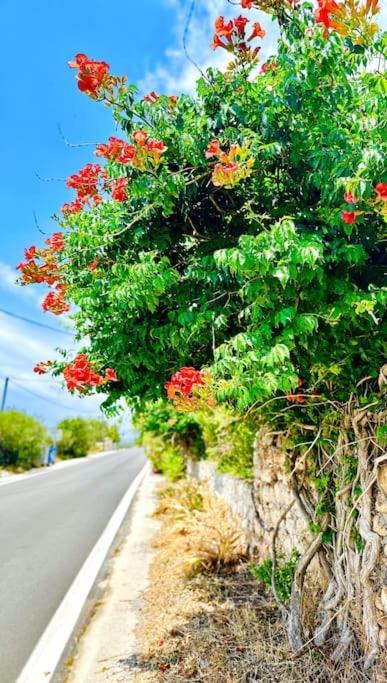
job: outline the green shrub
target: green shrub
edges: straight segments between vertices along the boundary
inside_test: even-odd
[[[119,444],[121,440],[121,436],[118,425],[116,424],[111,424],[113,425],[108,425],[107,433],[107,437],[111,440],[113,444],[117,445]]]
[[[169,480],[173,482],[177,481],[183,477],[185,473],[185,458],[181,451],[175,446],[167,442],[161,437],[154,436],[147,432],[142,439],[142,444],[145,448],[147,455],[153,466],[156,472],[163,473]]]
[[[58,455],[63,458],[80,457],[86,456],[97,444],[107,438],[116,444],[120,442],[120,434],[117,424],[109,425],[104,419],[86,419],[78,417],[79,418],[68,418],[61,421],[56,427],[61,431],[61,435],[58,445]]]
[[[0,413],[0,466],[9,467],[20,467],[24,469],[28,469],[38,462],[44,450],[50,442],[50,438],[46,429],[37,419],[16,410],[8,410],[5,412]]]
[[[209,411],[201,411],[195,414],[197,420],[201,428],[207,457],[217,462],[217,469],[221,472],[228,473],[242,478],[253,479],[253,446],[257,426],[254,420],[241,415],[223,405],[219,405]]]
[[[163,439],[164,443],[168,444],[172,440],[175,447],[185,456],[190,456],[196,458],[200,458],[205,456],[205,445],[202,436],[201,428],[194,415],[178,411],[173,406],[164,399],[147,402],[142,408],[141,412],[134,416],[134,424],[140,432],[141,435],[148,433]],[[143,438],[140,435],[140,444]]]
[[[110,425],[106,420],[102,419],[91,419],[87,421],[90,432],[93,439],[93,446],[97,444],[97,442],[102,442],[106,439],[110,439],[114,443],[119,443],[120,439],[120,435],[118,427],[116,424]]]
[[[80,418],[68,418],[61,421],[57,426],[61,432],[61,436],[58,445],[58,455],[62,458],[70,458],[85,457],[91,449],[96,444],[95,432],[90,421]]]
[[[253,478],[253,444],[257,426],[254,420],[246,418],[223,405],[219,405],[214,408],[201,410],[194,413],[188,413],[177,410],[163,399],[154,402],[150,401],[146,403],[146,409],[136,416],[134,422],[140,433],[139,443],[146,446],[149,442],[148,436],[155,437],[157,444],[164,444],[164,449],[169,449],[172,443],[173,448],[180,456],[198,459],[208,458],[217,462],[217,467],[220,472],[228,473],[242,478],[249,479]]]
[[[294,548],[289,558],[285,563],[284,557],[280,557],[276,567],[275,580],[276,591],[281,602],[286,603],[289,599],[291,594],[292,584],[296,567],[301,554]],[[259,565],[252,564],[250,570],[253,577],[259,580],[269,587],[272,588],[272,559],[266,559]]]

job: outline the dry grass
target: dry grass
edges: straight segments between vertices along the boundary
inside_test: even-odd
[[[140,646],[137,657],[120,661],[126,673],[125,680],[140,683],[183,683],[189,681],[196,683],[328,683],[362,683],[367,680],[361,672],[355,651],[335,672],[323,652],[310,651],[297,658],[292,657],[288,647],[284,625],[272,600],[251,576],[246,560],[240,561],[241,537],[235,538],[235,523],[223,504],[214,500],[206,489],[182,483],[175,489],[176,494],[163,495],[158,512],[164,523],[157,539],[158,552],[151,568],[150,587],[146,594],[142,620],[137,635]],[[193,577],[186,574],[194,556],[201,558],[199,566],[207,568],[204,572]],[[193,515],[195,522],[188,520],[189,515]],[[208,572],[209,566],[217,571]]]
[[[222,567],[234,564],[246,555],[246,546],[244,537],[237,522],[231,513],[225,501],[214,497],[207,487],[190,480],[184,480],[174,487],[167,489],[162,497],[157,513],[165,516],[169,522],[164,527],[170,549],[181,558],[182,569],[191,576],[202,570],[214,569],[218,570]],[[172,547],[177,544],[176,553]],[[167,541],[163,535],[163,544]]]

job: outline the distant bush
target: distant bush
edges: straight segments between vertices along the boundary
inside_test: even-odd
[[[121,435],[117,424],[111,424],[113,425],[108,425],[107,436],[112,442],[112,443],[116,445],[120,444],[121,440]]]
[[[50,438],[46,429],[39,421],[32,417],[16,410],[8,410],[5,412],[0,413],[0,466],[7,467],[19,467],[24,469],[28,469],[38,462],[44,450],[50,442]]]
[[[94,440],[94,445],[98,442],[102,442],[106,439],[110,440],[117,445],[120,441],[120,433],[117,424],[109,425],[104,419],[91,419],[87,421],[88,425]]]
[[[61,433],[60,439],[58,443],[58,455],[62,458],[85,457],[95,444],[96,440],[88,420],[81,418],[66,418],[60,422],[57,426]]]
[[[79,417],[74,418],[67,418],[61,421],[57,426],[61,433],[60,439],[58,443],[58,455],[63,458],[84,457],[95,447],[98,442],[103,442],[104,439],[108,438],[114,443],[119,443],[120,439],[120,434],[117,425],[110,425],[105,421],[101,419],[86,419]]]

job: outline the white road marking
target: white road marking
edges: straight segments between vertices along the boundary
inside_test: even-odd
[[[136,477],[122,498],[105,529],[86,560],[38,642],[17,680],[16,683],[49,683],[52,679],[63,652],[73,632],[82,609],[110,548],[113,541],[135,495],[137,490],[150,468],[148,462]]]

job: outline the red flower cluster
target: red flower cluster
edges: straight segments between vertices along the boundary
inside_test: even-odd
[[[38,251],[35,245],[32,245],[32,246],[26,249],[25,248],[24,254],[26,259],[29,260],[33,259],[34,257],[38,255]]]
[[[60,315],[70,310],[70,306],[66,299],[67,289],[65,285],[57,284],[55,290],[57,291],[52,291],[47,294],[43,302],[42,307],[45,312],[49,311],[56,315]]]
[[[64,245],[63,237],[63,233],[59,232],[55,233],[53,233],[53,235],[47,239],[45,240],[45,244],[47,244],[49,248],[54,253],[60,252],[63,249]]]
[[[99,157],[103,157],[112,161],[116,161],[119,163],[125,164],[133,160],[136,152],[135,146],[113,136],[110,136],[107,144],[98,144],[94,154]]]
[[[71,175],[66,182],[66,186],[75,190],[77,194],[76,200],[69,204],[62,205],[62,213],[75,213],[83,209],[84,206],[92,202],[97,206],[102,200],[101,191],[103,191],[106,178],[106,173],[99,164],[94,164],[88,163],[85,167],[79,170],[77,174]]]
[[[345,192],[343,197],[346,202],[353,205],[357,203],[357,200],[351,192]]]
[[[344,210],[341,214],[341,218],[345,224],[351,225],[355,223],[357,216],[362,212],[351,210]],[[350,192],[345,192],[343,197],[347,204],[354,205],[358,202],[354,195]]]
[[[342,211],[341,216],[343,222],[349,225],[351,225],[355,223],[356,222],[357,212],[353,211]]]
[[[248,38],[246,35],[246,27],[250,20],[240,14],[237,18],[226,23],[224,17],[220,16],[216,19],[214,24],[215,32],[212,45],[212,50],[221,47],[235,54],[244,61],[250,61],[255,60],[260,49],[260,46],[253,48],[248,43],[257,38],[263,38],[266,34],[259,22],[252,23],[252,30]]]
[[[383,201],[383,202],[387,201],[387,182],[381,182],[376,185],[374,189],[377,196],[377,200],[379,201]]]
[[[254,161],[248,143],[241,145],[231,145],[228,153],[223,152],[218,140],[213,140],[209,145],[205,153],[207,160],[215,156],[220,162],[215,164],[212,176],[212,181],[215,186],[222,186],[230,188],[251,174]]]
[[[324,25],[323,37],[327,37],[330,29],[344,36],[349,35],[353,30],[357,35],[357,40],[361,43],[363,39],[361,34],[359,38],[359,28],[366,35],[373,35],[377,29],[377,25],[372,21],[372,17],[379,11],[379,0],[367,0],[361,4],[363,0],[351,0],[351,2],[331,0],[317,0],[318,6],[314,13],[316,23]],[[371,15],[371,21],[367,19],[367,15]]]
[[[136,145],[135,155],[131,163],[140,170],[147,170],[149,166],[152,167],[158,167],[162,160],[161,155],[164,154],[167,148],[163,141],[151,139],[145,131],[141,130],[137,130],[133,132],[132,137]]]
[[[98,266],[99,265],[99,261],[98,259],[94,259],[91,263],[88,264],[87,268],[89,272],[93,272]]]
[[[60,267],[56,258],[51,249],[39,250],[33,245],[25,250],[26,261],[19,264],[15,268],[21,272],[21,284],[44,283],[51,285],[55,284],[60,277]],[[37,257],[44,260],[41,264],[36,261]]]
[[[118,380],[116,373],[113,369],[109,368],[108,367],[105,371],[105,382],[109,381],[109,382],[113,381],[113,382]]]
[[[63,233],[57,232],[45,240],[45,244],[49,247],[46,249],[38,249],[34,244],[24,251],[26,263],[20,263],[16,268],[26,275],[26,281],[22,278],[24,285],[30,282],[45,282],[48,284],[53,284],[57,278],[56,273],[57,260],[55,254],[63,249],[64,245],[63,237]],[[37,258],[46,259],[46,263],[39,265],[33,260]],[[36,274],[36,280],[34,276]]]
[[[205,374],[201,371],[195,370],[195,368],[189,367],[183,367],[177,372],[173,374],[170,381],[165,384],[165,388],[167,392],[168,399],[173,400],[179,395],[185,399],[189,398],[194,388],[205,386]]]
[[[96,372],[85,354],[77,354],[73,361],[65,366],[63,373],[67,388],[70,392],[77,390],[81,393],[85,393],[89,388],[102,385],[112,381],[117,381],[117,377],[115,371],[110,368],[106,369],[104,376]]]
[[[90,197],[94,199],[98,192],[101,175],[105,178],[106,174],[100,165],[88,163],[85,167],[79,170],[78,174],[74,174],[69,177],[66,182],[66,186],[76,190],[78,198],[87,201]]]
[[[276,63],[272,61],[268,61],[261,65],[261,71],[262,73],[266,73],[268,71],[278,71],[278,67]]]
[[[127,197],[127,192],[128,178],[123,177],[113,181],[111,187],[111,196],[113,200],[120,202],[126,201]]]
[[[44,362],[40,362],[35,365],[32,371],[40,375],[46,374],[51,366],[52,366],[52,361],[46,361]]]
[[[60,231],[45,240],[47,248],[39,249],[34,245],[25,250],[26,261],[19,264],[17,268],[21,273],[20,283],[24,285],[35,283],[44,283],[51,286],[55,285],[55,290],[48,293],[45,298],[42,305],[44,311],[50,311],[56,315],[66,312],[71,308],[66,300],[66,288],[62,280],[62,268],[58,260],[57,253],[63,250],[64,244],[63,235]]]
[[[162,162],[161,155],[165,152],[167,148],[163,141],[151,139],[145,131],[138,129],[132,133],[132,138],[135,144],[131,144],[114,137],[110,137],[107,144],[98,144],[95,155],[125,164],[129,163],[140,170],[145,171],[149,166],[156,167]]]
[[[155,91],[151,91],[150,93],[145,96],[144,97],[144,102],[150,103],[154,103],[158,101],[159,97],[159,96]]]
[[[209,159],[215,156],[219,158],[222,153],[222,152],[219,141],[215,139],[210,142],[205,153],[205,158]]]
[[[79,213],[83,209],[85,204],[82,200],[78,199],[77,199],[72,202],[63,204],[61,208],[62,213],[66,215]]]
[[[17,265],[16,269],[21,271],[21,284],[44,283],[51,285],[57,281],[59,273],[58,265],[53,263],[40,265],[33,260],[28,260]]]
[[[133,132],[132,137],[134,141],[138,146],[143,147],[146,145],[146,142],[148,138],[148,134],[144,131],[140,130],[137,130]]]
[[[165,384],[168,399],[173,401],[175,408],[182,411],[193,412],[200,409],[205,405],[212,407],[216,405],[216,403],[211,385],[210,378],[206,371],[198,371],[191,367],[182,367],[179,371],[172,375],[171,380]]]
[[[343,196],[344,201],[355,208],[345,209],[341,214],[341,218],[347,225],[352,225],[357,221],[357,217],[365,213],[364,210],[358,210],[353,206],[362,200],[356,198],[350,191],[346,191]],[[368,202],[369,205],[374,206],[379,201],[387,201],[387,183],[382,182],[375,186],[374,190],[377,196],[376,199]],[[385,212],[384,205],[381,209],[383,216]],[[377,211],[379,211],[380,207],[376,207]]]
[[[317,23],[323,24],[325,28],[323,34],[326,37],[328,34],[328,29],[333,28],[335,24],[334,20],[331,20],[331,14],[335,14],[339,9],[339,5],[333,0],[317,0],[318,4],[318,8],[315,10],[314,15]]]
[[[75,56],[75,61],[69,61],[68,63],[71,68],[75,68],[79,70],[77,76],[78,86],[79,90],[94,98],[96,98],[101,90],[102,89],[110,85],[109,70],[109,65],[103,61],[96,61],[89,58],[84,54],[80,53]]]
[[[305,403],[306,397],[300,394],[289,394],[285,396],[285,397],[287,401],[293,403],[297,403],[301,404]]]

